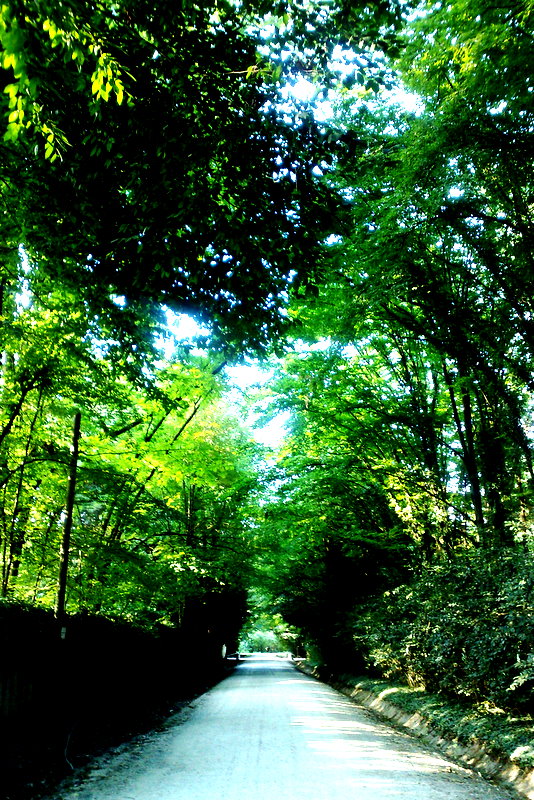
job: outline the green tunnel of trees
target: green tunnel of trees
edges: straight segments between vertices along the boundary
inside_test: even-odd
[[[2,603],[53,609],[64,616],[97,615],[149,629],[184,627],[216,599],[250,596],[259,619],[268,617],[290,646],[312,654],[332,670],[361,670],[508,708],[531,709],[534,695],[533,597],[534,81],[531,68],[534,10],[531,0],[503,3],[480,0],[366,2],[286,0],[279,3],[80,0],[11,1],[0,8],[2,142],[0,273],[0,547]],[[228,366],[258,358],[271,377],[239,400],[229,383]],[[250,428],[287,413],[287,436],[274,450],[257,444]],[[194,341],[176,328],[183,312],[203,326]],[[243,604],[235,601],[227,631],[235,639]]]

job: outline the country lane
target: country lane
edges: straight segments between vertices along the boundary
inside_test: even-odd
[[[503,800],[514,796],[506,790],[494,786],[403,733],[392,729],[328,686],[298,672],[290,662],[275,658],[257,657],[243,661],[231,675],[174,718],[163,730],[151,733],[95,761],[82,780],[75,778],[64,784],[48,800],[245,800],[419,800]]]

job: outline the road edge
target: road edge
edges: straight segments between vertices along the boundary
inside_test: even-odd
[[[483,776],[513,789],[522,797],[534,800],[534,770],[523,770],[506,758],[498,759],[489,754],[483,742],[477,742],[469,745],[463,744],[457,740],[433,729],[430,721],[418,712],[408,712],[396,705],[392,699],[387,699],[383,696],[384,692],[377,693],[361,689],[358,685],[342,683],[335,680],[327,681],[318,675],[314,667],[304,662],[296,663],[297,668],[306,674],[321,680],[327,683],[359,705],[375,713],[379,716],[407,730],[414,735],[437,747],[449,757],[469,767]]]

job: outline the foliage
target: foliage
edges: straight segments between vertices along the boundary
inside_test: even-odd
[[[415,685],[480,702],[485,699],[503,708],[533,708],[534,673],[532,661],[534,609],[533,605],[532,556],[518,560],[514,554],[498,552],[491,557],[466,552],[453,563],[427,568],[417,581],[387,593],[364,614],[359,610],[356,625],[356,642],[366,650],[369,665],[389,677],[402,677]]]
[[[359,483],[380,487],[380,492],[428,561],[436,551],[448,551],[462,534],[461,528],[469,529],[470,512],[461,491],[451,492],[452,480],[462,481],[462,469],[450,445],[454,435],[446,385],[440,379],[440,363],[433,352],[399,331],[380,330],[370,331],[366,325],[359,340],[344,348],[337,346],[306,354],[302,352],[297,359],[287,360],[286,375],[280,385],[285,397],[301,413],[304,439],[312,454],[327,452],[335,457],[343,455],[350,468],[356,470]],[[381,521],[375,518],[372,502],[365,510],[367,522],[379,530]],[[302,385],[301,376],[306,376],[306,384]]]
[[[304,291],[321,269],[325,238],[342,224],[344,200],[317,177],[334,164],[328,132],[296,100],[280,105],[282,82],[304,75],[324,80],[323,90],[337,82],[329,64],[338,44],[350,36],[361,60],[351,82],[376,87],[385,80],[384,61],[368,47],[380,30],[382,49],[395,50],[401,7],[393,1],[374,10],[321,3],[240,4],[160,3],[157,8],[138,0],[123,6],[107,0],[89,6],[76,0],[28,4],[14,0],[0,6],[3,135],[1,196],[2,200],[1,344],[2,348],[0,453],[2,596],[50,608],[55,603],[57,556],[61,543],[74,413],[82,413],[82,430],[67,598],[68,612],[95,612],[148,625],[206,623],[216,597],[238,597],[255,572],[250,563],[258,543],[250,532],[250,501],[255,487],[253,449],[219,398],[221,361],[183,352],[168,364],[154,348],[165,306],[205,315],[215,329],[211,347],[241,354],[248,348],[267,350],[291,323],[285,309],[291,291]]]
[[[109,336],[109,321],[104,312],[97,318],[65,288],[57,288],[34,266],[19,262],[20,280],[4,280],[2,340],[3,366],[1,377],[0,456],[2,597],[47,608],[55,607],[57,592],[58,557],[61,543],[74,411],[82,413],[82,431],[77,472],[77,490],[68,579],[67,610],[71,615],[82,611],[126,620],[149,627],[160,624],[181,626],[216,594],[220,601],[244,593],[252,550],[246,529],[247,502],[254,484],[252,465],[255,454],[247,433],[240,427],[221,398],[220,364],[201,354],[167,361],[154,348],[145,354],[144,365],[135,349],[124,348]],[[242,610],[236,606],[237,622],[227,621],[230,628],[241,623]]]
[[[530,318],[530,291],[523,285],[521,258],[529,258],[529,240],[520,243],[505,233],[507,212],[486,178],[486,167],[477,163],[470,140],[464,152],[452,121],[425,116],[400,123],[370,115],[364,107],[350,128],[362,148],[357,162],[350,151],[352,177],[344,172],[348,185],[358,186],[354,207],[354,232],[342,268],[353,293],[347,294],[344,336],[357,338],[361,333],[354,320],[365,314],[371,328],[386,328],[391,348],[397,339],[413,341],[411,347],[424,351],[439,390],[450,394],[450,409],[480,535],[484,538],[484,528],[492,528],[487,537],[507,542],[507,526],[516,515],[521,501],[514,488],[532,479],[532,454],[528,435],[531,350],[523,320]],[[518,178],[516,190],[526,192],[529,178],[525,170]],[[424,365],[408,364],[409,375],[415,376]],[[384,124],[397,126],[392,134],[382,134]],[[487,155],[486,147],[481,147],[481,158]]]
[[[288,626],[280,614],[269,612],[269,600],[265,595],[261,596],[256,590],[248,599],[253,602],[253,607],[241,632],[239,651],[260,652],[280,652],[287,651],[295,653],[298,646],[298,634],[294,628]]]
[[[279,113],[278,83],[283,69],[291,69],[282,53],[284,40],[294,34],[295,56],[326,64],[328,48],[322,49],[329,23],[323,4],[282,3],[269,24],[287,32],[269,44],[264,34],[266,9],[244,4],[240,12],[233,3],[149,3],[137,0],[124,7],[108,0],[93,6],[73,0],[67,3],[3,3],[0,30],[3,45],[4,109],[8,122],[2,151],[3,188],[16,238],[55,280],[74,287],[96,314],[113,293],[126,297],[130,315],[149,310],[152,317],[161,303],[206,317],[213,324],[220,345],[237,354],[248,348],[265,351],[287,327],[285,308],[291,288],[308,283],[322,261],[322,240],[338,226],[339,198],[315,178],[319,163],[325,170],[332,159],[328,141],[310,113],[296,106]],[[302,17],[309,11],[318,23],[310,30]],[[323,31],[315,45],[311,31]]]
[[[330,452],[325,448],[319,457],[309,430],[302,432],[295,444],[300,449],[281,464],[277,474],[283,476],[276,494],[265,508],[261,536],[267,551],[261,558],[261,565],[267,589],[273,598],[274,606],[288,622],[299,628],[308,644],[314,641],[330,664],[351,657],[351,634],[347,616],[354,606],[364,598],[378,594],[386,587],[399,581],[407,572],[411,558],[408,538],[401,533],[399,521],[377,484],[372,482],[342,451]]]
[[[344,94],[329,133],[335,165],[322,179],[345,200],[343,227],[326,242],[327,259],[314,293],[295,293],[290,312],[301,328],[281,366],[273,403],[293,413],[293,433],[279,462],[277,498],[265,509],[264,535],[276,554],[265,568],[277,606],[295,623],[328,666],[352,661],[447,693],[516,708],[531,705],[532,617],[531,587],[533,474],[532,431],[532,80],[528,57],[533,21],[528,2],[492,8],[477,0],[448,4],[420,3],[401,31],[403,51],[389,63],[397,72],[398,86],[416,91],[416,112],[392,103],[386,92],[376,96],[357,88]]]
[[[28,4],[15,0],[0,7],[5,134],[2,149],[0,458],[2,594],[49,607],[54,601],[73,413],[82,412],[82,436],[68,601],[70,611],[85,610],[141,622],[207,628],[218,607],[240,617],[245,588],[260,587],[280,616],[333,668],[365,666],[470,699],[526,708],[532,700],[532,516],[534,473],[532,445],[533,272],[533,89],[529,57],[534,24],[529,1],[491,7],[483,0],[440,3],[260,2],[175,3],[51,2]],[[260,467],[254,448],[222,399],[221,353],[284,351],[276,380],[264,393],[263,408],[292,412],[293,429],[276,463]],[[154,347],[165,307],[190,310],[213,325],[210,355],[186,347],[167,362]],[[335,117],[325,123],[288,90],[303,79],[316,81],[316,99],[339,100]],[[391,101],[392,86],[416,92],[416,112]],[[280,617],[263,616],[258,630],[277,633]]]

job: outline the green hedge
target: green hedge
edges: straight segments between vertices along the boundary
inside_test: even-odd
[[[505,551],[497,553],[479,551],[461,556],[453,562],[427,567],[413,583],[388,592],[365,609],[359,609],[353,620],[354,639],[370,670],[386,678],[401,678],[411,685],[478,702],[486,701],[503,708],[530,711],[534,710],[534,559],[532,554]]]

